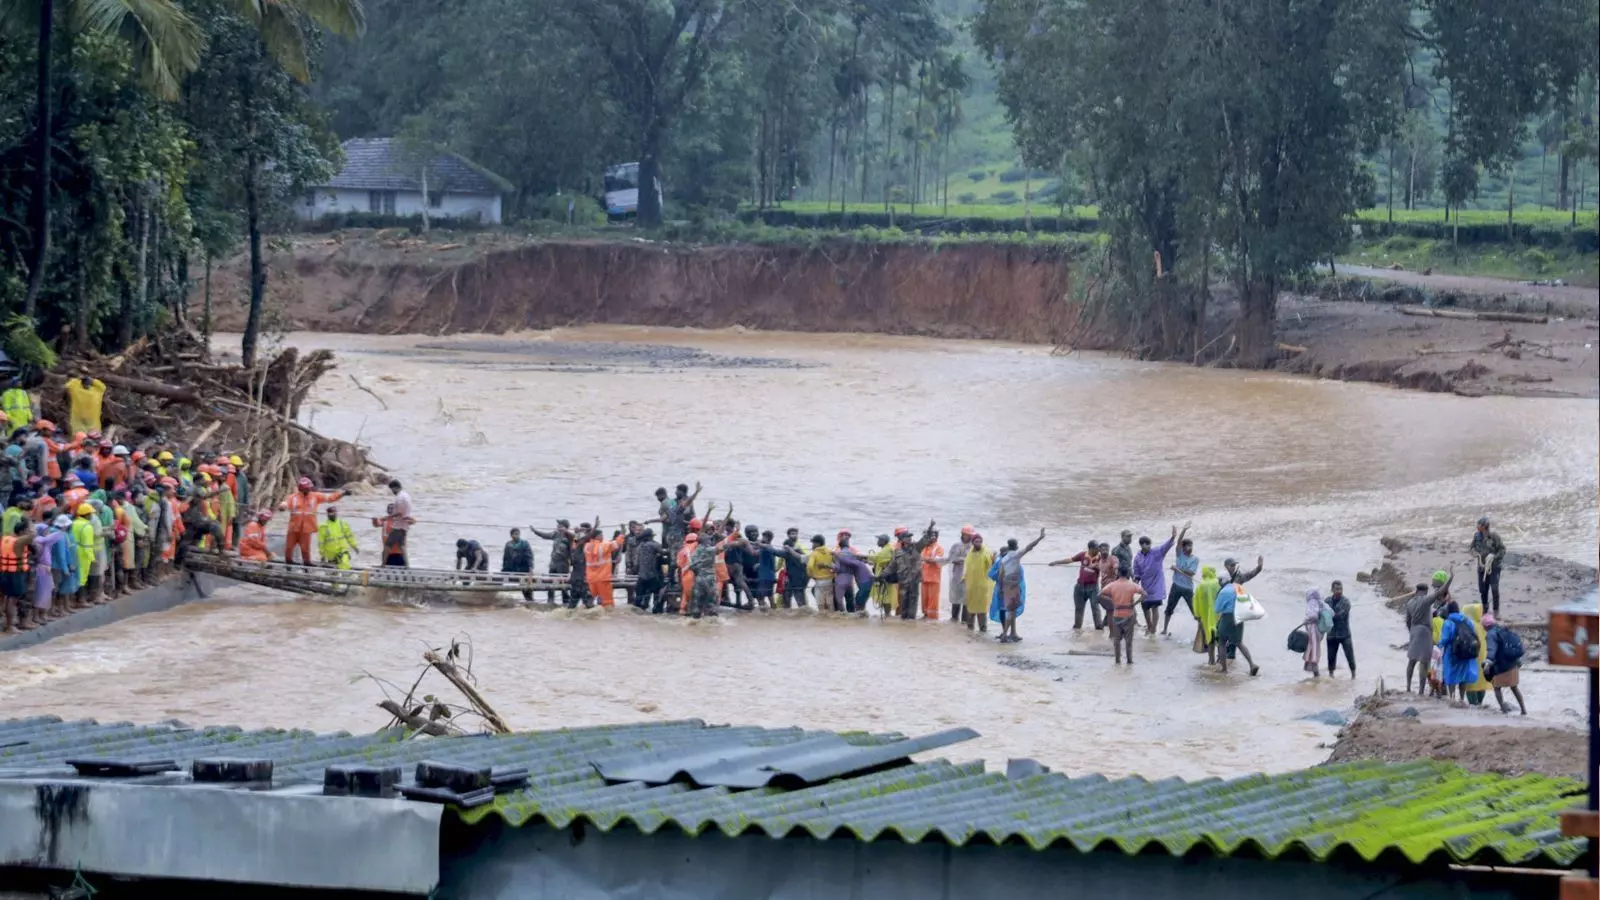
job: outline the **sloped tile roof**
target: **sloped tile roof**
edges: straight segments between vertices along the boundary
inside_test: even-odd
[[[95,757],[131,760],[262,757],[275,761],[275,786],[320,782],[326,765],[405,765],[426,759],[462,765],[526,766],[532,776],[528,788],[500,796],[494,804],[458,813],[469,825],[496,815],[513,827],[540,820],[561,828],[580,820],[604,830],[628,823],[647,833],[669,827],[694,835],[714,828],[727,835],[838,837],[865,840],[1019,843],[1037,850],[1064,846],[1080,852],[1109,851],[1326,860],[1339,856],[1401,864],[1448,863],[1565,868],[1578,858],[1586,843],[1559,835],[1559,811],[1581,803],[1582,784],[1565,778],[1476,774],[1433,760],[1401,764],[1353,762],[1276,775],[1195,781],[1069,777],[1051,772],[1010,779],[978,762],[958,764],[940,761],[879,767],[864,774],[821,780],[800,789],[701,787],[688,783],[608,782],[599,770],[631,760],[715,757],[717,748],[780,748],[832,734],[792,729],[708,726],[696,720],[486,736],[402,741],[397,733],[359,735],[73,722],[45,718],[0,722],[0,777],[71,777],[66,758]],[[895,734],[842,733],[836,736],[852,747],[872,748],[903,740]]]
[[[343,168],[325,186],[339,189],[421,191],[421,153],[407,148],[401,141],[391,138],[363,138],[347,140],[341,144],[346,158]],[[494,195],[508,191],[511,187],[505,180],[457,154],[441,152],[428,160],[428,186],[430,191]]]

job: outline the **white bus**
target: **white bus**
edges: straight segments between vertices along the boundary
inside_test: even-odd
[[[636,217],[638,211],[639,193],[639,164],[634,161],[610,166],[605,170],[603,204],[609,218],[616,220]],[[659,202],[661,194],[659,178],[655,186]]]

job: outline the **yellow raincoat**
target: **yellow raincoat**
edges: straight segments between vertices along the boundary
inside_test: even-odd
[[[898,592],[897,585],[888,582],[882,578],[892,562],[895,547],[891,543],[875,549],[867,556],[867,561],[871,564],[874,577],[874,582],[871,593],[873,600],[885,616],[892,615],[897,607]]]
[[[1486,632],[1482,625],[1482,606],[1478,603],[1470,603],[1461,607],[1462,613],[1472,621],[1478,640],[1479,649],[1477,658],[1479,678],[1475,683],[1466,686],[1466,690],[1470,692],[1486,692],[1492,688],[1490,680],[1485,676],[1487,657],[1487,639]]]
[[[965,568],[965,605],[967,612],[977,616],[987,616],[994,592],[994,582],[988,575],[995,558],[995,551],[986,545],[980,548],[974,544],[967,557]]]
[[[1201,578],[1194,586],[1193,611],[1202,631],[1203,639],[1208,646],[1214,641],[1219,617],[1215,609],[1215,599],[1220,591],[1221,586],[1214,566],[1203,566],[1201,573]]]

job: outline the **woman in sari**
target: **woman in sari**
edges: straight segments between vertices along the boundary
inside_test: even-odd
[[[1306,591],[1303,628],[1309,641],[1303,655],[1303,667],[1315,677],[1320,677],[1320,663],[1322,647],[1322,638],[1321,619],[1325,609],[1331,617],[1331,612],[1322,599],[1319,590],[1314,588]]]

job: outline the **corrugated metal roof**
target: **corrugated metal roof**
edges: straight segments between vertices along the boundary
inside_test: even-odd
[[[321,782],[323,768],[334,763],[409,766],[424,758],[462,765],[527,766],[530,786],[460,815],[469,824],[497,815],[513,826],[542,820],[560,828],[581,820],[605,831],[625,823],[648,833],[669,826],[695,835],[713,827],[725,834],[800,835],[877,840],[1020,843],[1039,850],[1064,844],[1079,851],[1235,854],[1320,860],[1349,853],[1368,861],[1447,862],[1561,868],[1573,863],[1586,843],[1560,837],[1557,816],[1583,792],[1580,783],[1563,777],[1478,775],[1433,760],[1401,764],[1354,762],[1277,775],[1195,781],[1074,777],[1048,772],[1010,779],[979,762],[910,764],[790,790],[772,786],[739,791],[683,783],[607,782],[599,770],[641,759],[704,759],[708,747],[794,747],[833,733],[787,729],[709,727],[697,720],[463,738],[400,740],[397,734],[319,735],[301,731],[201,729],[30,719],[0,723],[0,775],[70,777],[67,757],[192,760],[197,757],[264,757],[274,759],[276,785]],[[836,736],[854,747],[874,747],[902,739],[899,735],[845,733]]]
[[[364,138],[347,140],[341,144],[346,158],[342,168],[325,186],[344,189],[421,191],[420,169],[424,153],[409,149],[399,140],[391,138]],[[438,153],[428,159],[428,186],[431,191],[492,195],[510,190],[510,184],[500,177],[455,153]]]
[[[776,787],[794,789],[839,777],[868,772],[884,766],[903,764],[910,756],[979,737],[978,733],[968,728],[956,728],[909,740],[869,746],[855,746],[830,733],[773,747],[756,744],[739,737],[726,742],[707,741],[690,748],[651,749],[595,764],[606,781],[657,784],[684,782],[696,787],[718,787],[743,788]]]

